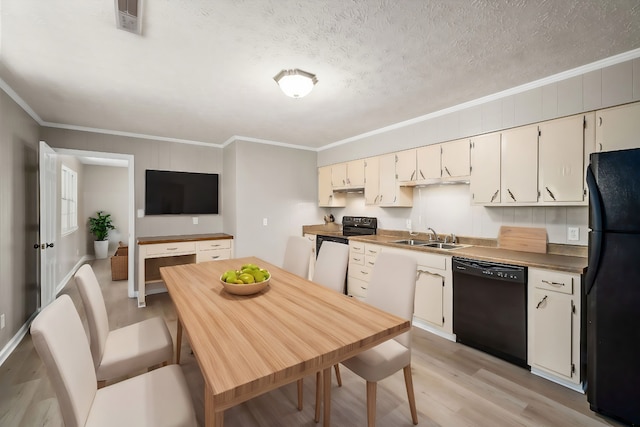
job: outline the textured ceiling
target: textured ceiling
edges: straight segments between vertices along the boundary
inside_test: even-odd
[[[142,37],[115,28],[114,2],[110,0],[1,0],[0,77],[18,94],[43,122],[48,123],[219,144],[236,135],[316,148],[350,137],[446,108],[640,47],[640,1],[634,0],[247,0],[144,0]],[[303,99],[290,99],[282,94],[272,78],[283,68],[299,68],[317,74],[319,82],[311,94]]]

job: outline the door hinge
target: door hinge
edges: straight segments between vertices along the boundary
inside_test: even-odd
[[[539,138],[541,135],[541,131],[539,128],[538,133]]]
[[[575,307],[575,305],[572,300],[571,309],[572,313],[575,314],[576,312]]]
[[[442,320],[443,326],[445,322],[445,317],[443,315]]]
[[[583,116],[583,129],[586,129],[587,127],[587,123],[586,116]]]
[[[586,198],[587,194],[587,190],[585,189],[583,189],[583,196],[585,196]]]
[[[470,173],[471,173],[473,168],[471,165],[469,171],[470,169]]]
[[[575,373],[575,364],[572,363],[571,366],[571,372],[572,374]]]

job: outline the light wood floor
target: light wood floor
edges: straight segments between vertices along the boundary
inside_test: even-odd
[[[419,329],[415,329],[412,361],[414,385],[420,426],[618,426],[622,425],[591,412],[585,396],[533,375],[527,371],[465,346],[451,342]],[[45,370],[28,335],[0,369],[0,427],[62,426],[62,421],[56,399]],[[296,410],[296,387],[293,383],[226,411],[225,426],[315,426],[313,419],[314,379],[306,378],[304,411]],[[114,329],[152,316],[163,315],[175,340],[176,318],[171,300],[166,293],[147,297],[147,309],[138,309],[135,300],[127,298],[126,281],[111,282],[109,260],[93,261],[93,266],[100,281],[108,308],[110,327]],[[334,426],[366,426],[365,382],[343,367],[342,371],[343,387],[338,389],[334,378],[332,394],[332,422]],[[412,426],[402,371],[379,383],[377,404],[378,426]],[[183,341],[181,365],[189,383],[199,423],[203,422],[203,380],[194,357],[190,353],[188,340]],[[73,280],[62,290],[71,296],[86,326],[84,310]]]

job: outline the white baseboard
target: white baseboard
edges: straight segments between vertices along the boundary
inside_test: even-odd
[[[434,334],[451,341],[456,342],[456,334],[450,334],[428,324],[420,319],[414,317],[412,324],[414,326]]]
[[[56,296],[59,294],[80,267],[88,261],[94,259],[94,256],[84,255],[64,277],[56,286]]]
[[[531,373],[558,384],[580,393],[584,394],[585,390],[584,383],[576,384],[561,378],[555,376],[551,374],[535,368],[531,366]]]

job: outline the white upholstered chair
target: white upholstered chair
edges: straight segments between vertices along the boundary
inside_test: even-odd
[[[158,427],[178,427],[197,426],[193,405],[185,378],[179,365],[170,365],[97,390],[95,371],[91,354],[82,323],[74,305],[68,295],[62,295],[43,310],[32,323],[31,332],[34,346],[45,366],[58,400],[65,427],[141,426]]]
[[[171,363],[173,356],[173,342],[167,326],[162,318],[156,317],[110,331],[105,303],[98,281],[90,265],[86,264],[79,268],[74,277],[86,312],[90,338],[90,348],[98,383],[98,387],[102,387],[107,381],[128,375],[145,368]]]
[[[366,380],[368,427],[375,427],[377,382],[403,369],[412,420],[414,424],[418,423],[411,369],[411,335],[409,331],[361,353],[354,357],[343,362],[346,367]],[[413,318],[415,289],[417,266],[414,259],[405,255],[381,252],[377,258],[371,276],[365,302],[402,318],[409,320]]]
[[[297,236],[290,236],[288,239],[284,257],[283,269],[306,279],[309,277],[309,269],[311,258],[313,251],[313,242],[305,237]]]
[[[324,241],[321,246],[316,260],[315,269],[312,281],[340,293],[344,293],[349,257],[349,246],[344,244],[328,241]],[[315,419],[318,423],[320,415],[320,407],[319,403],[320,395],[319,388],[321,384],[320,377],[321,373],[317,373],[316,378],[316,406]],[[298,382],[298,407],[302,410],[302,398],[303,381],[301,378]],[[338,364],[334,365],[338,385],[342,387],[342,382]]]

